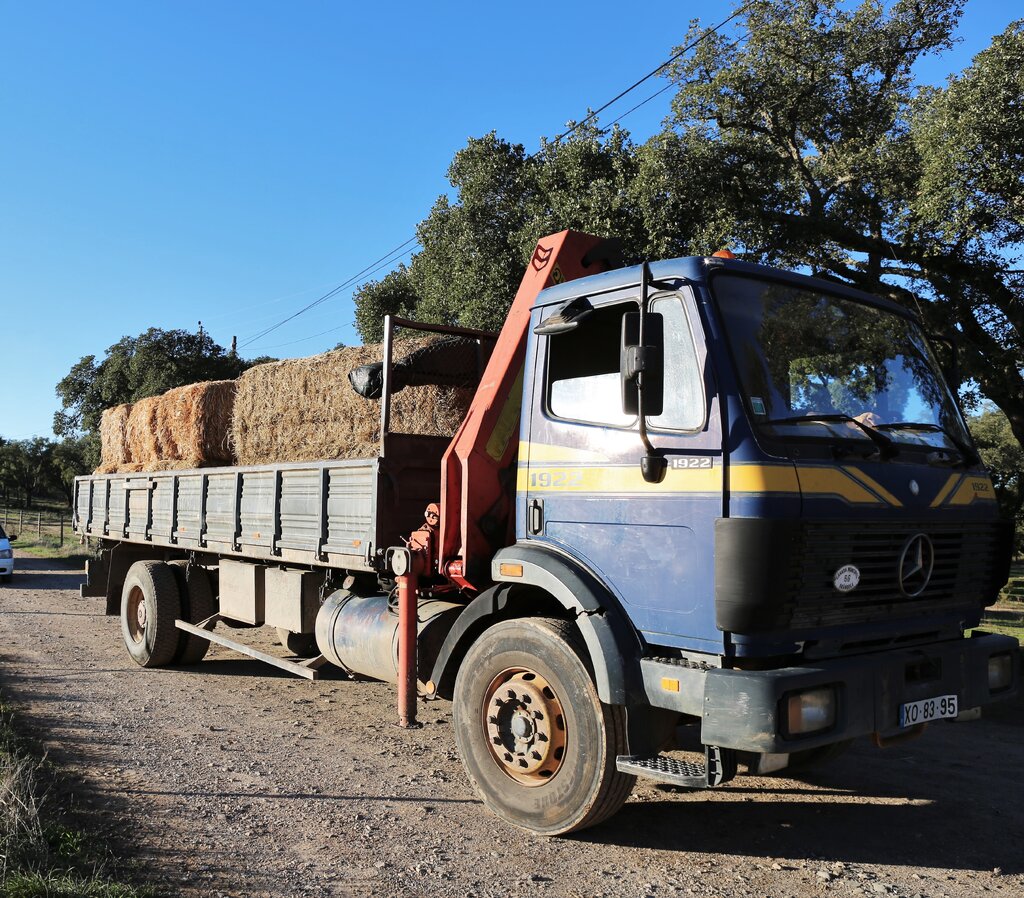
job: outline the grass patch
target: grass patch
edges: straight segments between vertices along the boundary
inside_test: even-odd
[[[45,807],[49,793],[42,783],[53,783],[54,772],[46,762],[35,755],[14,728],[14,715],[10,708],[0,703],[0,897],[5,898],[148,898],[154,894],[117,881],[106,871],[106,858],[82,831],[49,820]]]
[[[1024,646],[1024,621],[1004,620],[1000,620],[996,621],[985,619],[977,629],[987,632],[1010,636],[1017,639]]]
[[[92,550],[78,541],[78,537],[71,533],[69,528],[70,536],[66,536],[62,546],[58,536],[50,536],[44,533],[40,538],[33,533],[27,532],[23,535],[19,534],[17,539],[12,545],[15,555],[15,569],[17,570],[17,556],[22,555],[43,558],[60,559],[79,562],[84,565],[85,560],[93,556]]]

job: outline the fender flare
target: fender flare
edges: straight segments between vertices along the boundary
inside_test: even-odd
[[[497,583],[473,599],[459,617],[445,639],[433,668],[431,679],[436,694],[450,698],[458,665],[470,645],[483,630],[499,620],[532,613],[517,602],[525,594],[539,590],[553,599],[573,616],[586,645],[600,699],[607,704],[626,705],[643,692],[639,660],[644,651],[641,639],[613,595],[595,575],[576,560],[539,546],[518,544],[498,551],[492,562],[492,577]],[[522,576],[508,577],[500,574],[501,564],[522,565]],[[524,608],[524,614],[517,614],[518,608]]]

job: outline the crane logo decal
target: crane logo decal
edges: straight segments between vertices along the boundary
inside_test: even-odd
[[[531,264],[534,269],[539,272],[543,270],[549,262],[553,252],[553,248],[546,248],[538,244],[531,260]]]

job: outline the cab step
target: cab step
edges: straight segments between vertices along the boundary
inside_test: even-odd
[[[621,772],[685,788],[704,789],[717,787],[732,779],[737,771],[736,753],[732,750],[713,746],[705,746],[705,759],[704,763],[683,760],[660,754],[648,757],[621,755],[616,758],[616,768]]]

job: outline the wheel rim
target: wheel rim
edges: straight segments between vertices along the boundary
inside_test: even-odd
[[[129,593],[127,602],[126,617],[129,633],[132,638],[136,643],[140,643],[144,640],[147,621],[147,611],[145,597],[141,587],[133,586]]]
[[[485,694],[483,705],[483,723],[491,756],[500,769],[513,780],[530,787],[539,786],[551,780],[561,767],[565,756],[567,737],[564,712],[558,696],[544,677],[526,668],[511,668],[503,671],[492,680]]]

